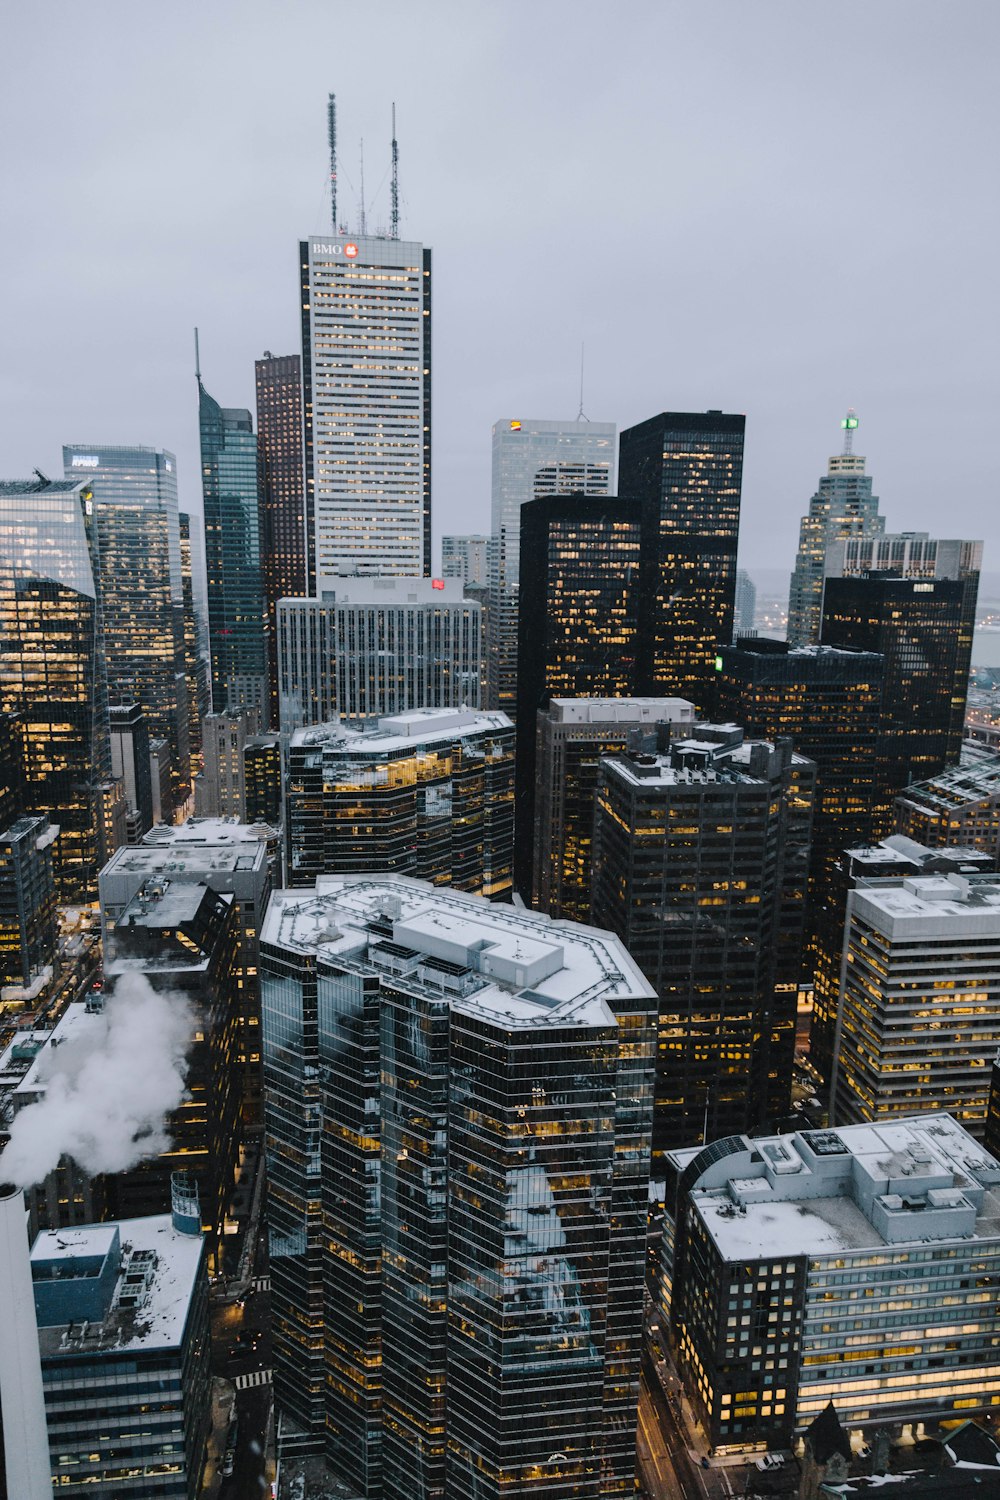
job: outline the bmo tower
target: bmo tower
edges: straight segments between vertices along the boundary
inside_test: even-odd
[[[317,576],[353,574],[419,576],[429,573],[431,508],[431,251],[418,243],[380,236],[313,238],[300,244],[302,307],[304,433],[308,585],[312,594]]]

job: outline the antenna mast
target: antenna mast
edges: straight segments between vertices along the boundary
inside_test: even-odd
[[[363,137],[360,142],[360,233],[363,237],[367,233],[365,199],[364,172],[364,154]]]
[[[199,341],[199,330],[195,326],[194,333],[195,352],[196,364],[196,378],[200,385],[201,379]]]
[[[329,171],[331,198],[331,212],[332,228],[335,236],[338,228],[337,219],[337,178],[336,155],[336,112],[335,95],[331,92],[328,96],[328,129],[329,151]]]
[[[858,418],[854,409],[849,407],[846,417],[841,422],[841,426],[844,431],[843,454],[850,456],[853,452],[853,441],[854,431],[858,425]]]
[[[391,176],[391,221],[390,236],[394,241],[399,239],[399,198],[398,175],[398,144],[396,136],[395,104],[393,101],[392,108]]]
[[[580,397],[578,413],[576,420],[589,422],[590,419],[584,414],[584,370],[585,344],[581,342],[580,381]]]

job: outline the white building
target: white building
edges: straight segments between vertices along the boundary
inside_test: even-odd
[[[985,1129],[991,1064],[1000,1046],[1000,876],[950,873],[861,882],[848,896],[840,1001],[833,1047],[832,1116],[837,1122],[852,1123],[947,1109],[973,1134],[980,1137]]]
[[[490,538],[484,535],[447,535],[442,537],[442,573],[444,577],[459,577],[464,583],[485,587],[488,582],[488,562]]]
[[[358,722],[419,708],[480,707],[481,638],[481,605],[464,597],[462,580],[412,577],[322,579],[319,597],[278,601],[279,720],[282,732],[339,718]]]
[[[423,575],[430,562],[431,410],[431,252],[418,243],[382,237],[340,235],[301,242],[308,578],[343,573]]]

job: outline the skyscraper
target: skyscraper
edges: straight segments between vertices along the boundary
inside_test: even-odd
[[[261,948],[272,1298],[275,1311],[275,1391],[284,1442],[323,1452],[337,1476],[373,1500],[497,1500],[516,1493],[577,1500],[634,1494],[636,1412],[641,1336],[655,1012],[653,993],[620,943],[606,934],[398,877],[324,877],[313,890],[276,892],[265,919]]]
[[[644,566],[648,574],[646,614],[641,643],[642,691],[691,699],[703,713],[709,706],[716,649],[732,640],[745,423],[744,416],[712,411],[705,413],[662,413],[621,433],[618,487],[623,498],[642,503],[650,540]]]
[[[307,595],[306,532],[301,361],[298,355],[274,356],[268,352],[255,364],[258,441],[258,473],[262,577],[268,615],[271,721],[277,723],[276,604],[283,597],[301,597]]]
[[[555,697],[612,698],[641,694],[638,656],[641,648],[643,508],[615,497],[556,496],[529,501],[521,510],[522,556],[516,710],[517,755],[515,831],[515,883],[522,896],[530,898],[535,824],[536,715]]]
[[[213,711],[218,712],[247,708],[258,711],[261,725],[268,723],[269,699],[267,687],[267,621],[261,565],[258,504],[257,445],[249,410],[222,408],[206,391],[198,373],[198,384]]]
[[[106,680],[102,636],[96,527],[92,494],[86,481],[50,481],[40,474],[35,480],[0,482],[0,709],[19,713],[24,755],[23,813],[46,816],[61,829],[55,848],[56,883],[61,902],[93,900],[99,868],[111,851],[104,842],[110,760]]]
[[[442,537],[442,577],[459,577],[464,583],[484,587],[488,585],[489,575],[489,551],[490,537],[483,535],[447,535]]]
[[[489,561],[490,608],[492,632],[487,688],[490,706],[513,710],[516,704],[518,592],[520,576],[520,507],[534,499],[557,495],[610,495],[614,488],[616,424],[584,421],[562,422],[531,419],[501,419],[492,428],[491,546]]]
[[[127,836],[129,844],[137,844],[153,825],[154,817],[149,731],[140,704],[134,701],[111,705],[109,712],[112,775],[122,781],[127,805]]]
[[[111,702],[139,702],[151,737],[167,739],[170,745],[172,798],[179,805],[190,792],[190,752],[186,691],[182,569],[175,455],[166,450],[140,446],[68,445],[63,448],[64,475],[71,481],[86,480],[92,491],[98,548],[107,676]]]
[[[739,727],[698,724],[691,739],[676,739],[665,754],[614,755],[599,762],[594,830],[591,920],[619,936],[660,996],[653,1154],[748,1129],[772,1128],[789,1110],[815,774],[814,764],[793,752],[790,740],[745,742]]]
[[[308,589],[312,593],[320,576],[355,573],[415,576],[429,574],[431,509],[431,251],[418,243],[385,237],[341,234],[306,240],[300,244]]]
[[[896,797],[894,809],[895,831],[927,845],[939,847],[957,844],[979,848],[990,854],[995,862],[1000,862],[1000,759],[991,759],[969,766],[954,766],[925,781],[912,784]]]
[[[821,478],[809,505],[809,513],[801,519],[799,547],[790,587],[787,638],[792,648],[816,644],[820,638],[823,586],[827,550],[838,541],[851,537],[874,537],[883,534],[885,523],[879,512],[879,498],[872,493],[873,479],[865,474],[865,457],[853,454],[853,436],[858,421],[852,410],[842,422],[844,433],[843,453],[829,458],[827,474]]]
[[[734,632],[737,637],[741,634],[753,634],[755,627],[755,619],[757,591],[752,576],[743,568],[737,570],[734,613]]]
[[[57,932],[56,894],[53,873],[53,847],[58,831],[44,816],[19,819],[0,834],[0,1000],[13,1000],[7,987],[22,991],[25,1002],[43,990],[50,979],[56,952]]]
[[[180,516],[180,545],[183,600],[183,621],[189,745],[191,758],[190,776],[192,780],[199,766],[202,740],[201,720],[211,709],[211,689],[202,608],[199,602],[200,584],[196,585],[195,572],[202,559],[204,532],[197,522],[193,529],[190,515],[182,512]]]

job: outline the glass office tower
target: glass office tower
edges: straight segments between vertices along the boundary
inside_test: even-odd
[[[216,713],[249,709],[258,714],[258,727],[266,727],[269,720],[269,697],[267,687],[267,623],[261,562],[258,502],[257,443],[249,410],[222,408],[206,391],[199,376],[199,405],[213,709]]]
[[[113,702],[139,702],[152,738],[166,738],[170,746],[173,800],[180,805],[190,792],[190,754],[184,673],[183,602],[176,463],[172,452],[144,446],[68,445],[63,448],[64,475],[69,480],[85,479],[92,490],[100,560],[101,590],[108,683]]]
[[[277,724],[276,604],[279,599],[307,595],[307,574],[301,361],[298,355],[274,356],[268,352],[255,365],[258,436],[258,477],[260,512],[262,573],[268,614],[271,721]]]
[[[40,474],[35,480],[0,482],[0,709],[20,714],[24,754],[23,812],[28,815],[46,814],[60,829],[54,860],[59,900],[69,903],[94,899],[98,872],[107,854],[104,825],[110,758],[105,661],[102,647],[97,534],[92,493],[84,481],[50,481]]]

